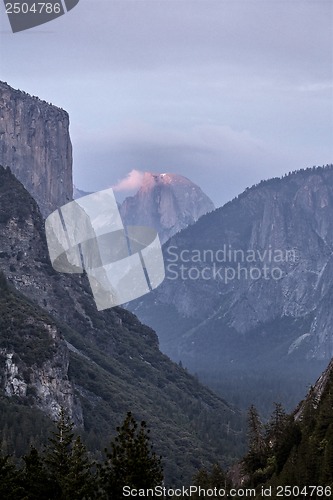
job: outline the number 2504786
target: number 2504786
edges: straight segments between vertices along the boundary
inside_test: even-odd
[[[7,14],[39,14],[43,13],[52,14],[59,14],[62,12],[61,3],[56,3],[54,4],[49,2],[47,3],[38,2],[30,4],[23,2],[24,3],[16,2],[7,2],[5,6]]]

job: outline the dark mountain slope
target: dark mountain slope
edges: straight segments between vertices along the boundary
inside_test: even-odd
[[[120,308],[98,312],[92,298],[87,279],[83,276],[63,275],[55,272],[50,266],[43,227],[43,222],[35,202],[10,171],[0,168],[0,267],[8,282],[31,301],[35,314],[37,327],[42,320],[50,327],[51,332],[56,330],[58,347],[65,357],[57,360],[64,379],[82,411],[85,436],[91,449],[102,449],[107,437],[121,421],[128,410],[132,411],[137,418],[146,420],[152,428],[152,437],[157,451],[163,455],[168,482],[188,482],[195,468],[204,463],[211,463],[221,457],[229,461],[242,446],[240,436],[241,426],[239,413],[210,391],[199,384],[196,379],[170,360],[158,350],[158,341],[155,333],[149,328],[141,324],[135,316]],[[28,384],[28,376],[35,377],[40,356],[38,344],[34,339],[30,344],[31,354],[28,362],[16,342],[10,348],[22,363],[26,362],[26,369],[19,371],[21,383]],[[26,394],[14,396],[17,403],[36,409],[35,400],[28,399]],[[59,382],[56,374],[52,380],[43,380],[43,386],[45,390]],[[41,404],[39,408],[53,417],[56,412],[56,408]],[[30,321],[22,316],[22,333],[14,327],[17,335],[26,335],[25,324]],[[74,415],[74,403],[68,400],[65,406]],[[39,329],[34,327],[28,330],[30,336],[38,334]],[[5,367],[2,363],[0,370],[1,378],[5,380]],[[9,317],[16,314],[15,308],[3,313]],[[62,389],[58,390],[58,397],[62,396]],[[8,402],[14,401],[8,393]],[[51,361],[56,359],[51,351]],[[75,421],[80,424],[78,416]]]
[[[262,407],[275,400],[281,400],[290,408],[295,405],[306,388],[317,377],[333,354],[333,257],[333,166],[298,171],[281,179],[271,179],[251,188],[223,207],[202,217],[197,223],[171,238],[164,246],[167,277],[161,286],[149,295],[129,304],[130,309],[157,331],[162,349],[173,359],[180,360],[207,383],[245,406],[254,401]],[[263,393],[269,396],[265,401],[261,400]]]

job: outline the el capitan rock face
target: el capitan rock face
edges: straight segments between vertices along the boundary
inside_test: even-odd
[[[126,198],[121,205],[120,210],[123,220],[126,225],[150,226],[155,228],[159,234],[160,239],[162,243],[166,241],[173,235],[196,221],[203,215],[214,210],[214,204],[203,192],[198,186],[188,179],[180,175],[168,173],[160,174],[154,174],[149,172],[145,172],[143,179],[142,185],[137,193],[133,196]]]
[[[69,118],[67,112],[59,108],[26,93],[12,88],[4,82],[0,82],[0,165],[10,167],[12,171],[36,200],[45,218],[56,208],[71,200],[73,191],[72,178],[72,148],[69,133]]]

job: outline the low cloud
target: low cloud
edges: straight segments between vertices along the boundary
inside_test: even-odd
[[[127,176],[119,181],[114,185],[112,186],[113,190],[117,192],[130,191],[138,190],[141,187],[144,174],[144,172],[134,169],[129,172]]]

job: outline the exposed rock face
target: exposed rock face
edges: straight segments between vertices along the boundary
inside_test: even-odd
[[[171,238],[164,250],[167,277],[158,289],[128,305],[142,320],[158,332],[162,350],[174,359],[181,360],[193,371],[209,374],[236,369],[249,373],[250,363],[254,372],[264,365],[269,373],[278,369],[282,359],[290,368],[297,359],[306,376],[317,363],[317,370],[324,366],[333,354],[333,166],[296,172],[281,179],[272,179],[247,190],[236,199],[210,214],[205,215],[195,224]]]
[[[68,379],[69,354],[59,328],[50,317],[30,303],[13,289],[8,286],[5,278],[0,271],[0,309],[1,313],[0,322],[0,388],[7,397],[15,397],[16,401],[21,401],[40,409],[53,419],[57,419],[61,407],[64,407],[76,425],[83,426],[83,418],[81,405],[74,392],[74,386]]]
[[[3,380],[2,382],[5,395],[10,397],[15,396],[22,400],[29,400],[29,403],[40,409],[55,421],[58,418],[61,407],[65,408],[67,413],[75,424],[80,427],[83,425],[83,417],[81,404],[79,400],[75,395],[74,387],[68,378],[68,371],[69,357],[63,342],[58,334],[57,342],[54,342],[55,352],[51,359],[46,360],[40,367],[33,364],[32,366],[23,362],[15,352],[4,349],[0,349],[0,356],[5,358],[4,366],[0,368]],[[17,362],[13,361],[14,357],[18,358]]]
[[[69,117],[65,111],[18,90],[15,90],[5,83],[0,82],[0,165],[9,166],[12,171],[36,200],[42,212],[45,217],[56,208],[72,199],[73,188],[72,183],[72,148],[69,133]]]
[[[4,379],[4,391],[7,396],[11,396],[15,395],[18,396],[25,397],[27,393],[27,384],[19,373],[19,369],[17,365],[13,361],[14,352],[8,353],[6,349],[1,349],[0,352],[1,355],[5,356]]]
[[[120,210],[123,220],[126,225],[139,225],[154,227],[159,234],[160,239],[162,243],[166,241],[173,235],[196,221],[203,215],[214,210],[214,205],[207,195],[196,185],[188,179],[180,175],[167,173],[161,174],[154,174],[149,172],[145,172],[141,188],[134,196],[126,198],[121,205]]]
[[[329,390],[333,383],[333,358],[328,366],[320,376],[314,385],[310,390],[305,400],[301,402],[297,409],[295,410],[294,415],[295,420],[302,420],[304,412],[309,405],[316,409],[320,403],[322,399],[324,392]]]

